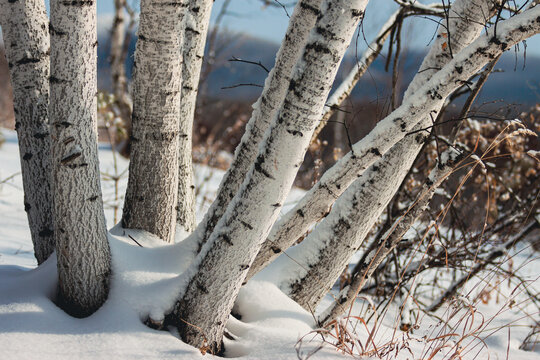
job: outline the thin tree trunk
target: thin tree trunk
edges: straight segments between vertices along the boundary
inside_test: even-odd
[[[110,59],[112,84],[113,84],[113,93],[115,97],[115,102],[118,107],[122,120],[127,123],[131,121],[131,117],[132,105],[129,97],[126,73],[125,68],[125,56],[124,51],[125,49],[126,31],[124,11],[126,0],[114,0],[115,8],[115,16],[113,22],[111,34]],[[131,125],[126,124],[127,128]]]
[[[186,231],[190,233],[195,229],[195,188],[193,176],[192,151],[192,132],[199,81],[210,17],[213,0],[190,0],[186,14],[187,18],[185,23],[183,56],[181,106],[180,110],[179,145],[179,171],[177,214],[177,223]]]
[[[286,34],[276,58],[276,64],[267,77],[263,91],[261,95],[253,107],[253,112],[240,143],[235,152],[234,160],[221,182],[216,198],[207,212],[203,220],[196,230],[197,241],[200,249],[207,240],[232,199],[238,191],[257,155],[259,145],[283,101],[291,78],[292,71],[306,43],[308,35],[320,13],[321,0],[300,0],[297,4],[289,22]]]
[[[207,345],[214,354],[220,352],[223,330],[245,275],[282,206],[301,163],[341,60],[367,3],[365,0],[328,0],[321,6],[321,16],[310,36],[300,59],[294,69],[284,101],[266,136],[256,160],[241,188],[216,226],[209,240],[202,249],[191,270],[192,275],[186,289],[174,310],[174,320],[183,340],[197,347]]]
[[[442,162],[436,165],[430,174],[420,193],[404,215],[397,220],[385,235],[381,237],[381,242],[362,257],[361,261],[357,265],[359,271],[354,274],[351,283],[338,296],[335,302],[333,302],[327,310],[322,313],[319,319],[319,323],[324,326],[349,309],[366,282],[369,281],[374,272],[381,263],[396,246],[405,234],[417,220],[427,207],[436,190],[450,174],[456,163],[460,155],[451,148],[441,155]]]
[[[52,1],[50,29],[51,39],[51,69],[50,86],[51,94],[49,111],[51,122],[52,142],[53,195],[54,203],[56,248],[59,280],[59,302],[66,312],[78,317],[88,316],[100,307],[107,297],[110,271],[110,253],[107,238],[100,183],[97,144],[97,59],[96,2],[89,0],[81,2]]]
[[[379,160],[341,196],[346,198],[337,201],[329,216],[321,224],[313,235],[314,244],[310,246],[309,235],[302,247],[316,246],[319,256],[315,258],[298,260],[305,268],[310,268],[307,272],[282,284],[283,287],[291,287],[290,291],[291,297],[307,308],[314,308],[337,279],[353,254],[359,248],[368,232],[384,210],[408,172],[423,144],[423,136],[407,136]],[[429,78],[433,79],[439,74],[432,74],[451,60],[454,54],[456,60],[461,54],[455,55],[479,36],[491,7],[485,0],[477,0],[476,3],[465,1],[456,1],[450,11],[451,16],[446,27],[439,30],[440,35],[422,64],[420,73],[412,82],[405,96],[405,104],[414,98]],[[459,86],[459,82],[448,80],[452,88],[443,92],[441,86],[437,91],[435,106],[430,106],[435,118],[446,97]],[[415,129],[432,125],[432,117],[419,113],[421,120]],[[467,79],[479,70],[480,66],[472,73],[456,71],[453,76],[465,75]],[[317,236],[319,232],[324,233],[324,241],[317,245]],[[447,42],[447,46],[442,46],[443,42]],[[446,38],[443,33],[449,34]]]
[[[134,104],[132,120],[131,153],[128,184],[123,212],[122,225],[126,228],[141,229],[156,235],[166,242],[173,242],[175,233],[177,197],[178,189],[178,148],[182,70],[182,20],[187,4],[186,0],[142,0],[135,60],[133,83],[133,94]]]
[[[302,198],[294,208],[287,213],[276,223],[256,260],[251,276],[277,258],[281,252],[288,248],[316,222],[328,213],[333,203],[362,173],[370,165],[381,157],[385,150],[371,144],[371,139],[381,140],[383,146],[387,149],[396,142],[390,143],[373,133],[353,146],[353,152],[348,153],[323,175],[319,182]],[[373,166],[379,170],[385,169],[387,174],[380,174],[376,180],[372,178],[374,174],[362,179],[380,182],[379,191],[386,191],[388,186],[383,185],[387,181],[392,182],[405,175],[425,140],[425,134],[420,132],[409,136],[404,136],[411,130],[415,131],[429,126],[439,110],[441,100],[445,97],[440,90],[444,88],[452,87],[448,93],[452,91],[454,83],[450,84],[453,80],[443,80],[440,86],[435,84],[425,91],[426,95],[412,99],[413,90],[418,89],[452,58],[448,55],[441,57],[440,52],[449,52],[448,47],[442,44],[449,40],[441,35],[435,42],[421,67],[422,71],[414,78],[406,93],[403,106],[388,117],[406,123],[422,120],[411,129],[410,125],[393,124],[394,132],[387,132],[385,136],[397,135],[401,141],[390,150],[390,154]],[[451,31],[452,47],[459,51],[481,33],[489,10],[489,0],[477,0],[473,3],[468,1],[458,0],[453,4],[455,11],[449,24],[458,31]],[[467,79],[471,76],[461,72],[461,67],[456,61],[456,68],[452,70],[452,78]],[[369,151],[365,156],[361,153],[362,146]],[[393,164],[382,166],[380,164],[390,160]],[[378,126],[373,130],[385,129],[385,126]],[[416,105],[411,100],[424,102]],[[371,218],[375,215],[364,214]]]
[[[341,104],[350,94],[354,87],[360,79],[381,50],[393,26],[395,26],[400,10],[392,14],[380,30],[378,35],[363,54],[358,66],[353,68],[341,84],[330,96],[325,106],[326,109],[321,119],[314,132],[311,142],[315,141],[318,135],[326,125],[336,110]],[[267,241],[264,242],[246,277],[246,283],[253,276],[279,256],[283,249],[290,247],[302,234],[296,236],[299,231],[290,236],[282,236],[275,233],[276,230],[282,228],[283,218],[274,225]],[[287,225],[293,225],[291,220]],[[302,213],[297,214],[302,218]],[[306,228],[302,233],[308,230]]]
[[[408,16],[415,15],[435,15],[440,16],[444,15],[444,11],[441,7],[441,4],[437,3],[426,5],[410,3],[396,11],[392,14],[382,26],[374,40],[369,44],[356,65],[329,98],[326,104],[326,109],[319,124],[316,129],[312,138],[312,142],[314,141],[344,100],[348,98],[356,85],[379,54],[386,40],[394,28]]]
[[[50,140],[48,112],[49,96],[49,40],[48,21],[44,2],[39,0],[12,1],[2,0],[0,18],[14,96],[15,126],[18,138],[24,193],[24,207],[27,214],[36,259],[39,265],[54,251],[53,222],[53,209],[51,193]]]

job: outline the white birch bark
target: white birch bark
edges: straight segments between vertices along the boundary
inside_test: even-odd
[[[360,269],[353,277],[350,285],[341,291],[337,298],[319,318],[319,323],[324,326],[349,309],[359,293],[381,263],[396,246],[406,233],[417,220],[427,207],[436,190],[450,174],[461,155],[451,148],[441,155],[441,162],[436,165],[430,173],[426,182],[414,202],[408,209],[404,215],[397,219],[387,233],[382,236],[381,242],[362,257],[361,263],[357,264],[357,268]]]
[[[113,86],[113,92],[116,98],[124,95],[127,91],[127,81],[125,72],[124,59],[122,55],[124,46],[125,36],[125,19],[124,12],[125,0],[114,0],[115,8],[115,13],[111,33],[110,59],[111,69],[111,74]]]
[[[342,104],[344,100],[348,98],[358,82],[363,76],[371,64],[379,54],[382,49],[385,42],[394,27],[405,17],[411,14],[440,15],[445,13],[440,7],[441,4],[435,3],[436,4],[424,5],[417,7],[417,4],[410,4],[405,11],[401,8],[393,13],[383,25],[374,40],[368,46],[358,61],[358,64],[353,68],[342,82],[331,95],[327,101],[326,105],[326,109],[319,124],[316,129],[313,136],[312,141],[314,141],[320,132],[326,125],[338,107]]]
[[[66,312],[78,317],[89,316],[107,299],[110,270],[110,253],[107,238],[101,191],[97,146],[97,57],[96,4],[95,0],[73,1],[56,1],[51,1],[50,35],[51,39],[50,113],[52,146],[53,191],[55,222],[54,232],[58,265],[59,287],[59,302]]]
[[[382,122],[364,139],[352,146],[354,151],[347,154],[323,175],[319,182],[301,199],[297,205],[280,219],[274,226],[255,263],[252,275],[272,261],[283,251],[289,247],[317,221],[326,215],[334,202],[346,189],[354,181],[376,160],[396,142],[396,138],[389,140],[395,135],[399,141],[398,145],[392,148],[387,156],[376,165],[378,169],[385,169],[386,173],[381,173],[376,180],[372,175],[363,179],[381,183],[379,191],[396,191],[382,185],[386,181],[394,181],[399,177],[405,176],[424,141],[424,134],[420,133],[410,136],[404,136],[410,131],[428,127],[436,116],[441,104],[441,100],[447,96],[440,91],[447,87],[446,93],[453,91],[456,78],[466,80],[478,70],[473,70],[468,76],[457,61],[453,70],[448,73],[449,79],[440,81],[440,86],[432,81],[433,86],[423,90],[425,95],[412,97],[413,89],[418,89],[451,59],[449,54],[443,57],[440,53],[448,53],[450,46],[442,46],[448,39],[443,36],[439,36],[424,60],[420,71],[421,77],[415,77],[406,93],[403,105]],[[461,50],[483,31],[491,0],[478,0],[472,1],[457,0],[451,10],[450,28],[458,30],[450,32],[454,50]],[[370,144],[372,139],[384,145],[384,150],[379,146]],[[380,129],[385,134],[383,138],[376,134]],[[419,120],[419,124],[412,127],[409,123]],[[392,164],[381,166],[382,163],[390,160]],[[387,128],[390,123],[394,130]],[[375,213],[371,216],[366,213],[366,217],[374,217]],[[479,66],[483,66],[483,61]]]
[[[315,247],[321,252],[318,257],[299,262],[310,270],[304,275],[290,281],[291,297],[307,308],[313,308],[331,287],[348,262],[350,258],[358,248],[374,223],[381,215],[406,175],[423,144],[423,135],[406,137],[398,143],[350,187],[336,203],[330,214],[317,229],[326,235],[313,234]],[[412,82],[405,96],[405,102],[415,96],[415,92],[439,69],[451,60],[453,48],[454,55],[474,40],[482,31],[491,7],[491,1],[477,0],[476,2],[466,1],[456,1],[450,11],[450,17],[447,21],[448,26],[439,30],[439,36],[423,63],[418,76]],[[422,121],[414,128],[430,126],[433,120],[430,116],[421,115]],[[435,106],[430,107],[434,112],[434,119],[449,92],[438,100]],[[322,243],[316,244],[319,238],[323,239]],[[344,205],[347,198],[351,202]],[[448,46],[443,46],[443,42],[447,42]],[[309,246],[308,240],[303,246]],[[321,269],[327,270],[321,275]]]
[[[126,127],[130,127],[130,122],[132,110],[132,103],[128,93],[128,85],[125,68],[126,52],[126,29],[124,8],[126,4],[126,0],[114,0],[115,8],[115,16],[113,22],[111,34],[110,59],[112,84],[113,86],[113,93],[115,97],[115,102],[119,109],[121,118],[126,122]]]
[[[156,235],[166,242],[174,242],[178,185],[178,148],[182,70],[182,20],[187,4],[186,0],[142,0],[141,6],[133,81],[133,106],[131,148],[131,159],[129,167],[129,175],[122,220],[123,227],[144,230]]]
[[[206,343],[214,353],[220,352],[223,330],[233,304],[249,267],[277,216],[288,193],[301,163],[341,60],[367,4],[366,0],[326,0],[321,7],[321,16],[311,33],[302,55],[294,69],[283,104],[266,135],[256,160],[241,188],[230,204],[191,268],[192,274],[186,289],[174,310],[175,321],[183,340],[199,348]]]
[[[325,106],[325,110],[320,121],[313,134],[312,141],[314,141],[333,115],[335,111],[342,103],[346,99],[350,96],[351,92],[381,51],[386,40],[390,34],[393,27],[396,26],[399,15],[402,12],[400,8],[392,14],[381,28],[375,39],[368,46],[357,63],[331,95],[327,101]]]
[[[276,57],[276,62],[274,67],[270,72],[266,80],[263,92],[253,107],[253,112],[240,143],[235,152],[234,160],[221,182],[216,198],[195,233],[200,248],[207,240],[230,202],[238,191],[257,155],[259,145],[283,101],[290,82],[292,71],[306,43],[308,35],[320,13],[321,0],[300,0],[297,4],[289,22],[288,28],[284,39]]]
[[[15,126],[18,138],[24,193],[24,207],[27,214],[34,250],[34,254],[39,265],[54,251],[53,222],[53,209],[51,193],[50,137],[48,113],[49,95],[49,43],[48,21],[44,2],[39,0],[21,0],[17,1],[1,0],[0,24],[2,27],[4,43],[10,72],[14,98]]]
[[[200,75],[213,0],[190,0],[186,14],[184,33],[181,102],[180,107],[179,131],[178,184],[177,223],[182,226],[185,231],[192,232],[195,228],[195,188],[193,175],[192,152],[192,130]]]
[[[354,87],[383,47],[384,43],[396,21],[400,11],[400,9],[392,14],[380,30],[375,40],[371,42],[359,61],[359,65],[352,69],[340,85],[331,95],[327,101],[325,106],[325,110],[319,123],[316,128],[312,137],[312,142],[315,140],[333,114],[335,110],[350,94]],[[248,280],[280,255],[283,249],[290,247],[302,234],[298,235],[298,231],[288,230],[292,232],[291,236],[286,236],[275,234],[276,230],[282,227],[283,220],[280,220],[274,225],[267,241],[264,242],[261,248],[247,274],[246,281]],[[288,225],[293,226],[292,220]],[[311,223],[306,226],[305,232]],[[301,217],[302,213],[297,213]]]

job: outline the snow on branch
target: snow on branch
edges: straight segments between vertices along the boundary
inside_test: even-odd
[[[535,34],[540,32],[540,7],[536,6],[507,20],[499,22],[497,26],[497,36],[494,36],[494,29],[490,28],[470,45],[457,54],[444,68],[435,73],[428,82],[407,97],[402,105],[379,123],[366,137],[353,145],[352,151],[347,154],[325,173],[317,184],[300,200],[296,206],[282,217],[274,226],[267,240],[267,246],[275,253],[280,253],[306,232],[311,225],[327,213],[335,200],[370,166],[399,141],[409,134],[417,122],[433,113],[436,114],[445,98],[484,66],[513,45]],[[282,246],[278,239],[292,239],[292,242]]]

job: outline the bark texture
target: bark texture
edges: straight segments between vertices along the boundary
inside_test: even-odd
[[[321,6],[321,16],[311,34],[290,80],[283,104],[266,135],[256,160],[241,188],[226,210],[192,267],[193,274],[182,297],[174,309],[174,318],[183,340],[197,347],[207,345],[214,354],[220,351],[224,327],[247,271],[278,214],[287,195],[301,163],[341,60],[368,1],[328,0]]]
[[[97,147],[97,62],[96,1],[89,0],[80,2],[52,1],[50,29],[51,40],[50,113],[52,137],[53,192],[55,221],[55,236],[59,281],[59,302],[66,312],[78,317],[88,316],[100,307],[107,297],[110,271],[110,255],[103,209]]]
[[[207,240],[229,204],[239,189],[258,153],[258,147],[265,133],[280,107],[287,91],[290,82],[292,71],[306,43],[309,33],[315,24],[317,18],[320,14],[319,8],[322,0],[300,0],[297,4],[289,22],[286,34],[276,58],[276,64],[267,77],[263,91],[260,97],[253,107],[253,112],[240,143],[236,149],[233,162],[223,178],[215,200],[196,231],[197,240],[200,248]]]
[[[122,54],[124,46],[125,34],[125,19],[124,12],[125,0],[114,0],[115,12],[111,33],[110,61],[111,67],[111,74],[113,86],[113,93],[116,95],[123,93],[127,90],[127,82],[123,60],[124,61]]]
[[[187,4],[186,0],[142,0],[135,60],[133,82],[133,105],[131,151],[128,182],[122,220],[123,227],[144,230],[156,235],[167,242],[174,242],[178,185],[178,148],[182,70],[182,19]]]
[[[113,89],[113,93],[115,97],[115,102],[119,109],[121,118],[126,122],[130,122],[132,107],[131,100],[128,94],[128,86],[125,68],[125,63],[127,52],[125,41],[126,39],[126,28],[124,11],[126,0],[114,0],[115,8],[115,15],[111,32],[110,60],[111,70],[111,74]],[[128,128],[131,125],[125,124]]]
[[[405,214],[396,221],[389,230],[387,234],[383,235],[381,242],[367,252],[363,254],[362,258],[355,268],[356,272],[354,274],[350,285],[343,289],[336,299],[325,312],[322,313],[319,319],[319,323],[324,326],[342,314],[350,308],[359,293],[381,263],[397,245],[402,238],[424,211],[427,207],[436,190],[450,174],[460,156],[457,152],[451,148],[441,155],[442,161],[431,171],[427,182],[423,184],[422,189],[414,202],[408,209]]]
[[[353,151],[347,154],[322,176],[321,180],[301,199],[299,203],[275,224],[256,262],[257,271],[275,259],[283,251],[293,244],[300,237],[317,221],[326,215],[334,202],[375,160],[379,160],[384,152],[392,145],[396,143],[392,135],[397,135],[400,142],[390,150],[390,154],[374,165],[378,170],[385,169],[387,173],[381,173],[376,180],[372,175],[362,178],[379,184],[379,191],[387,191],[387,187],[382,184],[387,181],[394,182],[395,178],[405,176],[422,145],[425,137],[429,133],[417,133],[412,136],[404,136],[410,131],[428,127],[436,116],[444,97],[441,90],[454,84],[455,79],[468,79],[472,74],[466,75],[458,63],[453,71],[452,80],[444,80],[439,87],[438,83],[425,90],[425,94],[414,99],[410,95],[439,70],[451,59],[451,55],[441,56],[440,52],[448,52],[448,46],[443,46],[444,42],[453,40],[453,48],[456,53],[471,42],[483,30],[490,1],[482,0],[468,1],[460,0],[455,2],[450,13],[450,28],[458,30],[451,32],[450,40],[443,36],[439,36],[422,64],[421,78],[414,78],[405,96],[403,106],[387,117],[392,121],[377,126],[373,133],[353,146]],[[382,138],[375,133],[382,129],[386,135]],[[381,210],[377,210],[370,216],[366,211],[365,216],[370,218]],[[391,122],[394,130],[386,133]],[[371,144],[371,140],[379,142],[382,146]],[[411,127],[410,122],[417,122],[421,120],[419,124]],[[391,160],[392,164],[380,166],[385,162]]]
[[[394,12],[383,25],[374,40],[368,46],[358,61],[358,64],[352,69],[344,80],[329,98],[326,104],[327,109],[324,113],[321,120],[314,133],[312,141],[314,141],[344,100],[348,98],[356,85],[379,54],[387,38],[399,23],[403,21],[407,16],[416,15],[431,15],[444,16],[444,11],[439,3],[427,5],[413,3],[409,3]]]
[[[49,49],[50,45],[48,19],[43,1],[35,0],[13,1],[1,0],[0,26],[2,26],[3,36],[10,73],[14,98],[14,108],[24,191],[24,207],[27,214],[36,259],[39,265],[54,251],[53,222],[53,208],[51,192],[50,137],[48,113],[49,95]]]
[[[360,60],[358,65],[350,72],[342,83],[333,93],[328,99],[325,107],[328,107],[324,113],[312,136],[312,142],[315,140],[334,113],[336,108],[347,98],[354,87],[381,50],[383,45],[396,21],[400,11],[396,11],[390,17],[380,30],[375,40],[370,44]],[[298,238],[294,235],[287,237],[276,233],[282,226],[283,221],[279,221],[273,227],[267,240],[263,244],[247,274],[246,279],[246,283],[253,276],[274,260],[281,254],[282,250],[292,246]],[[297,213],[301,219],[303,214]]]
[[[375,39],[368,46],[357,63],[342,82],[338,88],[332,93],[327,102],[325,107],[327,108],[313,134],[312,141],[315,140],[344,100],[348,98],[351,92],[381,51],[386,40],[395,26],[401,11],[400,9],[392,14],[384,25],[383,25]]]
[[[184,37],[181,98],[179,126],[178,187],[177,222],[185,231],[192,232],[195,228],[195,188],[193,175],[192,152],[192,131],[195,112],[199,81],[210,17],[213,0],[190,0],[186,14]]]
[[[425,138],[421,133],[414,136],[406,136],[357,180],[351,186],[336,203],[330,214],[317,229],[313,241],[320,254],[316,258],[299,261],[310,270],[303,276],[293,280],[290,284],[291,297],[307,308],[314,308],[337,279],[354,253],[359,248],[368,232],[384,210],[408,172],[423,144]],[[418,89],[440,69],[452,59],[452,49],[456,54],[472,42],[482,31],[490,13],[491,1],[480,0],[474,1],[461,1],[457,0],[449,11],[450,15],[446,21],[448,25],[440,29],[438,38],[427,55],[416,78],[411,82],[410,89],[406,92],[404,102],[410,101]],[[413,130],[428,127],[436,117],[446,96],[439,94],[440,100],[436,95],[434,105],[429,107],[432,115],[419,113],[417,117],[422,119]],[[316,236],[319,231],[326,236]],[[302,246],[310,246],[308,241]],[[443,46],[444,42],[452,44]],[[311,240],[309,236],[306,240]]]

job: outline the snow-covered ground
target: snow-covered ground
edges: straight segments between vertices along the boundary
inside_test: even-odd
[[[70,318],[53,303],[56,286],[56,266],[54,256],[37,269],[23,206],[23,196],[15,132],[2,130],[7,141],[0,148],[0,359],[194,359],[203,357],[200,351],[182,343],[174,332],[152,330],[142,323],[147,317],[158,318],[171,307],[184,281],[182,274],[187,267],[192,250],[188,242],[167,245],[138,231],[129,233],[141,246],[120,231],[110,237],[113,265],[113,276],[108,300],[96,313],[85,319]],[[373,340],[378,353],[372,353],[373,358],[394,359],[427,359],[436,352],[435,359],[472,359],[480,351],[479,359],[521,359],[540,360],[540,344],[535,352],[527,352],[517,349],[530,330],[531,321],[540,319],[538,312],[529,304],[521,301],[527,297],[517,297],[511,308],[505,305],[504,296],[510,296],[513,286],[499,285],[502,300],[476,306],[441,309],[438,314],[443,320],[453,315],[457,327],[451,330],[435,319],[424,315],[412,335],[394,329],[399,306],[391,306],[386,316],[378,321],[378,329]],[[240,320],[231,316],[227,327],[226,356],[250,359],[286,359],[305,358],[321,344],[321,336],[312,332],[315,323],[313,316],[287,297],[271,281],[280,265],[293,260],[284,258],[255,278],[241,290],[234,311],[242,316]],[[199,184],[203,183],[198,199],[199,220],[216,190],[222,171],[197,166],[196,175]],[[116,190],[114,181],[103,181],[103,187],[108,227],[114,226],[116,204],[118,217],[121,211],[121,200],[114,195],[124,193],[127,176],[123,175]],[[116,171],[111,150],[103,145],[100,150],[101,169],[105,177],[126,171],[127,161],[117,158]],[[531,280],[530,289],[540,287],[538,280],[540,262],[536,256],[526,264],[521,272]],[[310,359],[342,359],[343,355],[327,344]],[[351,314],[363,317],[367,301],[359,301]],[[356,330],[363,347],[367,345],[368,331],[360,326]],[[289,206],[302,195],[302,191],[294,190],[287,202]],[[333,299],[329,296],[320,307],[324,309]],[[394,347],[383,346],[391,341]],[[527,248],[521,258],[526,258]]]

